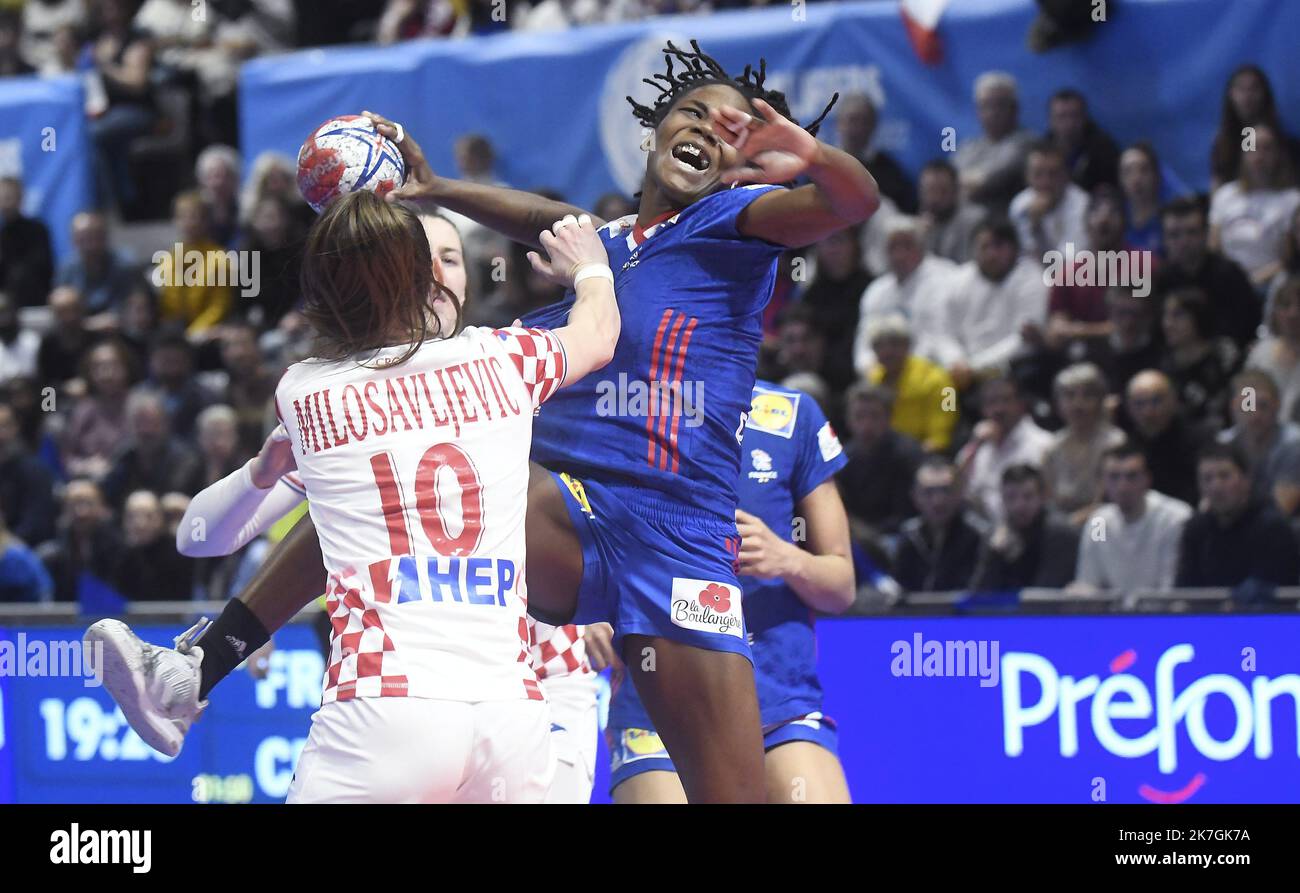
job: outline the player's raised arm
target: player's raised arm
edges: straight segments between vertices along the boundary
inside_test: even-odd
[[[537,234],[537,241],[546,251],[549,259],[543,259],[538,252],[529,252],[528,257],[535,270],[555,282],[574,289],[576,297],[566,325],[553,331],[564,347],[567,369],[563,386],[577,381],[589,373],[604,366],[612,359],[621,328],[621,318],[614,291],[614,282],[605,248],[591,218],[583,214],[577,217],[568,215],[555,222],[552,227]]]
[[[582,209],[525,191],[468,182],[440,176],[433,171],[420,147],[412,136],[389,119],[368,111],[362,113],[372,120],[380,133],[397,144],[407,167],[407,178],[404,185],[388,194],[389,200],[433,203],[465,216],[518,242],[540,248],[538,233],[566,216],[587,214]],[[604,223],[588,213],[597,228]]]
[[[817,242],[834,232],[864,222],[880,206],[879,191],[874,178],[856,158],[822,142],[761,99],[752,100],[762,119],[728,105],[712,111],[713,132],[743,155],[743,163],[721,174],[723,182],[785,183],[806,175],[812,183],[792,189],[772,191],[756,199],[736,218],[739,232],[790,247],[801,247]]]

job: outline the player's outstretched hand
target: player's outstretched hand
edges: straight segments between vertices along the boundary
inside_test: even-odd
[[[612,644],[613,630],[609,623],[601,622],[587,625],[583,629],[583,637],[588,658],[594,670],[599,672],[608,667],[621,668],[621,661],[615,651]]]
[[[793,180],[807,169],[819,150],[816,138],[761,99],[756,98],[751,101],[761,118],[728,105],[711,110],[712,127],[716,135],[739,152],[743,159],[742,163],[721,172],[720,179],[725,183],[745,182],[779,184]]]
[[[591,219],[587,214],[576,217],[570,214],[555,223],[550,230],[543,230],[539,235],[539,241],[550,259],[545,261],[537,251],[529,251],[527,256],[534,270],[548,279],[567,288],[572,288],[574,276],[584,267],[592,265],[609,266],[608,255]]]
[[[396,144],[405,162],[407,173],[405,182],[398,188],[389,192],[386,197],[390,201],[414,201],[429,200],[438,178],[414,137],[403,129],[399,129],[395,122],[374,112],[363,111],[362,115],[370,119],[379,133]]]
[[[267,438],[258,454],[252,461],[250,472],[253,484],[259,489],[267,489],[275,484],[283,475],[296,470],[296,459],[293,453],[292,443],[285,427],[282,423],[276,427]]]

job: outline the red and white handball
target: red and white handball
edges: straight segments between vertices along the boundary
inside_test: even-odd
[[[359,115],[344,115],[330,119],[315,129],[302,145],[298,157],[297,181],[300,193],[318,214],[338,195],[365,189],[382,196],[401,185],[405,179],[406,169],[399,148],[376,130],[370,119]]]

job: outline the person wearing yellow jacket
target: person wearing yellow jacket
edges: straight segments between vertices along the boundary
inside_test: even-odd
[[[232,252],[228,252],[212,239],[208,232],[208,211],[199,193],[192,191],[178,194],[173,202],[173,219],[179,239],[170,249],[155,252],[153,280],[159,291],[160,320],[164,323],[183,323],[188,336],[198,335],[224,320],[233,307],[235,288],[239,283],[239,272]]]
[[[912,352],[912,333],[906,320],[898,314],[882,320],[871,331],[871,345],[877,360],[867,371],[867,379],[872,383],[888,386],[895,394],[890,427],[916,439],[929,452],[943,452],[950,447],[954,428],[959,416],[956,391],[951,375],[940,366]]]

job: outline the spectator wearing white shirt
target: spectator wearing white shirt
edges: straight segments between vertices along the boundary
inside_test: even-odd
[[[33,331],[19,326],[16,309],[10,296],[0,291],[0,384],[4,384],[16,378],[25,377],[33,377],[36,373],[40,341],[40,337]]]
[[[853,354],[854,368],[862,376],[876,363],[869,332],[872,324],[893,315],[900,315],[906,319],[916,336],[913,352],[942,366],[947,366],[963,357],[962,348],[947,330],[949,313],[946,303],[957,266],[946,259],[927,254],[923,241],[923,227],[916,217],[898,216],[889,225],[887,240],[887,273],[873,281],[862,294]]]
[[[1300,422],[1300,275],[1286,281],[1275,295],[1269,319],[1271,333],[1256,344],[1249,353],[1244,366],[1267,372],[1279,386],[1281,397],[1281,417]]]
[[[1027,323],[1044,324],[1046,319],[1047,291],[1041,265],[1020,257],[1015,228],[1006,220],[989,219],[981,223],[973,237],[974,260],[958,268],[951,280],[948,300],[949,319],[946,328],[961,346],[961,358],[948,366],[959,389],[966,389],[976,373],[1008,369],[1011,359],[1027,348],[1022,332]]]
[[[1053,436],[1035,423],[1028,413],[1026,402],[1017,382],[1009,376],[1000,375],[988,379],[981,386],[979,396],[982,419],[975,427],[971,438],[959,453],[957,459],[970,501],[979,511],[996,524],[1003,520],[1001,485],[1003,472],[1012,465],[1025,464],[1041,469],[1047,452],[1053,443]]]
[[[926,164],[920,172],[919,181],[920,216],[925,226],[925,245],[930,253],[958,264],[964,263],[970,259],[972,238],[976,227],[984,219],[986,212],[981,206],[963,201],[960,194],[957,171],[947,160],[937,159]]]
[[[1067,591],[1081,595],[1110,590],[1129,592],[1140,589],[1168,589],[1174,584],[1183,526],[1192,513],[1190,505],[1151,489],[1152,480],[1144,452],[1136,445],[1126,443],[1108,450],[1103,460],[1102,481],[1107,502],[1090,515],[1081,532],[1076,578]]]
[[[1046,262],[1045,254],[1050,251],[1065,252],[1069,243],[1080,249],[1087,244],[1086,218],[1088,205],[1088,194],[1069,179],[1069,171],[1064,154],[1054,145],[1045,142],[1037,144],[1030,152],[1026,164],[1027,188],[1017,194],[1011,202],[1009,214],[1017,229],[1023,254],[1041,264]]]
[[[975,81],[973,96],[983,134],[960,145],[954,160],[965,197],[995,213],[1005,213],[1008,203],[1023,186],[1024,163],[1030,147],[1037,139],[1032,132],[1020,127],[1017,81],[1009,73],[994,71],[981,74]]]
[[[1295,172],[1282,144],[1280,135],[1271,125],[1261,124],[1255,128],[1255,150],[1243,152],[1239,177],[1215,190],[1211,199],[1209,216],[1211,249],[1218,250],[1244,268],[1256,288],[1262,290],[1282,268],[1282,255],[1293,216],[1300,207],[1300,189],[1296,188]]]

